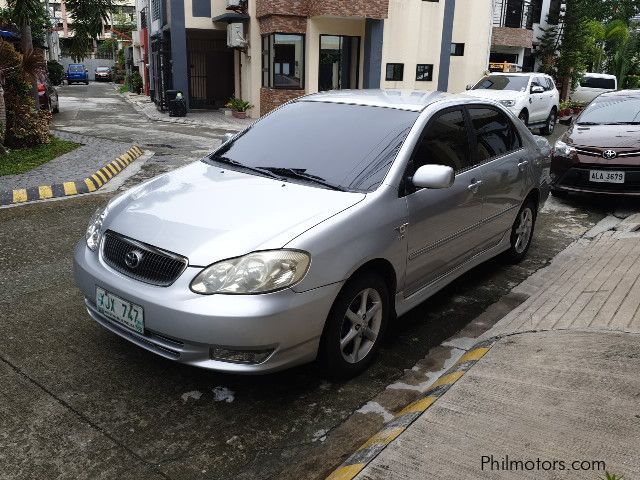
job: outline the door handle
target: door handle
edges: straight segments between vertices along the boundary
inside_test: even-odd
[[[482,182],[483,181],[479,180],[471,184],[467,187],[468,190],[474,193],[477,193],[479,187],[481,186]]]
[[[517,164],[518,168],[522,171],[524,171],[525,167],[530,163],[527,161],[523,161]]]

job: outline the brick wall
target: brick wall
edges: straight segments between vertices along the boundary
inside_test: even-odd
[[[256,16],[259,18],[272,15],[315,16],[363,17],[375,19],[383,19],[388,17],[388,10],[389,0],[257,0],[256,5]]]
[[[275,108],[285,103],[290,100],[297,98],[305,94],[305,90],[293,90],[279,89],[261,88],[260,97],[260,116],[265,115]]]
[[[508,46],[528,48],[532,48],[533,36],[533,32],[534,31],[520,28],[494,27],[493,29],[492,46]]]
[[[265,17],[259,18],[259,22],[261,34],[266,34],[275,32],[286,33],[306,33],[307,27],[307,21],[306,17],[282,15],[270,15]]]
[[[330,16],[348,17],[352,16],[369,18],[374,19],[385,19],[388,15],[389,0],[308,0],[309,16],[332,15]]]

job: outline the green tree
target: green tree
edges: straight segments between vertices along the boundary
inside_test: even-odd
[[[84,58],[93,48],[93,41],[101,34],[103,22],[108,21],[110,15],[115,9],[115,5],[114,0],[66,0],[66,4],[67,8],[74,18],[74,35],[71,45],[70,52],[72,57],[77,60]]]

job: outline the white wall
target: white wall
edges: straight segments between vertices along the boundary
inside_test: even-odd
[[[384,30],[381,77],[381,88],[393,88],[425,90],[436,90],[438,81],[443,20],[444,16],[444,1],[438,2],[433,2],[406,0],[391,0],[389,6],[389,15],[384,24]],[[385,81],[386,63],[404,63],[404,74],[403,81]],[[417,64],[434,64],[432,80],[431,82],[415,81]]]

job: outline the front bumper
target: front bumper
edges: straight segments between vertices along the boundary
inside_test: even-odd
[[[552,172],[554,179],[552,188],[557,191],[589,193],[612,195],[621,195],[640,196],[640,165],[616,165],[602,163],[572,162],[564,158],[558,157],[554,157],[552,164]],[[593,182],[589,180],[590,170],[613,171],[621,171],[625,172],[625,183],[607,183]]]
[[[197,295],[189,289],[190,282],[201,269],[189,266],[172,286],[166,287],[149,285],[120,274],[105,264],[97,252],[91,252],[81,240],[76,247],[74,269],[76,283],[84,295],[88,312],[100,325],[143,348],[169,359],[200,367],[234,373],[265,373],[312,361],[316,358],[321,336],[328,313],[342,285],[338,283],[301,293],[297,293],[289,289],[269,294],[257,295]],[[95,295],[97,286],[144,308],[145,334],[139,334],[101,315],[95,308]],[[273,353],[261,364],[241,364],[210,359],[210,348],[213,346],[236,350],[257,350],[274,349]]]

